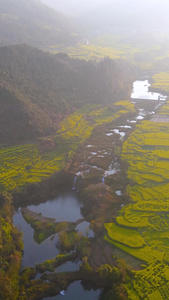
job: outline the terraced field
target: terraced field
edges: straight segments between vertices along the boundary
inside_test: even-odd
[[[81,144],[90,136],[92,131],[97,125],[110,122],[129,112],[133,112],[134,108],[132,104],[131,105],[128,99],[108,107],[102,107],[98,105],[93,106],[91,105],[86,106],[81,109],[77,110],[72,114],[64,119],[61,124],[59,130],[55,135],[44,138],[29,144],[6,147],[1,146],[0,153],[1,159],[0,166],[1,170],[0,179],[0,191],[5,191],[3,190],[12,191],[17,187],[21,188],[26,184],[35,182],[39,182],[45,178],[64,168],[68,160],[72,157],[79,146]]]
[[[93,59],[98,59],[103,58],[108,56],[112,59],[126,58],[129,48],[131,52],[132,51],[131,47],[127,45],[122,45],[125,47],[110,47],[100,46],[96,44],[92,43],[93,44],[86,44],[78,45],[77,47],[59,48],[57,46],[56,50],[55,47],[48,49],[52,52],[56,53],[60,51],[64,52],[73,57],[81,59],[88,59],[86,60]],[[134,51],[137,52],[137,49]]]
[[[169,72],[161,72],[156,74],[152,77],[154,82],[152,85],[153,88],[164,90],[164,91],[169,92]]]
[[[136,63],[138,65],[144,70],[150,70],[153,65],[155,60],[159,60],[164,58],[169,57],[169,53],[167,47],[163,48],[160,43],[158,45],[157,40],[154,44],[146,43],[146,49],[144,45],[143,47],[142,41],[140,44],[138,38],[135,42],[132,36],[132,41],[124,34],[103,33],[99,35],[94,37],[89,37],[89,39],[82,42],[73,47],[65,47],[62,45],[54,45],[45,50],[54,53],[63,52],[75,58],[90,60],[91,59],[100,59],[105,57],[109,57],[112,59],[126,59]]]
[[[134,279],[127,284],[129,299],[168,299],[168,290],[169,272],[169,203],[169,123],[160,123],[149,121],[142,121],[124,144],[123,146],[122,157],[128,164],[128,176],[130,183],[126,189],[132,201],[130,204],[122,208],[116,220],[116,223],[108,223],[104,225],[107,231],[105,239],[121,250],[137,259],[142,260],[144,269],[134,272]],[[169,109],[169,103],[166,103],[161,110],[160,113],[164,111],[167,106]]]

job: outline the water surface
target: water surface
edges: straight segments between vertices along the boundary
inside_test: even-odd
[[[166,100],[166,97],[158,93],[150,92],[149,91],[150,84],[148,80],[138,80],[133,83],[133,90],[131,96],[132,99],[139,99],[156,100]]]
[[[64,192],[60,194],[60,195],[53,199],[37,205],[32,205],[28,206],[29,209],[37,213],[41,213],[43,216],[48,217],[55,218],[57,222],[64,221],[72,222],[82,218],[82,215],[80,209],[82,205],[79,200],[78,195],[75,191],[71,191],[67,192]]]
[[[100,295],[101,291],[100,289],[95,290],[93,289],[89,290],[85,290],[81,284],[81,281],[76,281],[69,285],[69,286],[65,292],[65,295],[63,296],[60,294],[56,296],[52,297],[47,297],[42,300],[45,300],[82,300],[98,300]]]
[[[51,259],[55,257],[59,254],[59,250],[56,247],[58,240],[58,235],[56,234],[53,236],[48,238],[39,245],[35,242],[33,236],[35,231],[31,227],[24,219],[19,209],[15,214],[13,218],[14,225],[21,231],[23,232],[24,252],[22,262],[22,267],[27,267],[35,266],[36,263],[40,263],[47,259]],[[71,191],[67,192],[63,192],[57,197],[53,199],[37,205],[31,205],[27,207],[34,212],[40,213],[44,216],[54,218],[58,221],[75,221],[82,218],[81,209],[82,205],[79,200],[76,191]]]

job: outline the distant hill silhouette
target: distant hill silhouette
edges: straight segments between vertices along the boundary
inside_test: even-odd
[[[0,0],[0,46],[13,44],[26,43],[34,46],[43,47],[51,45],[62,44],[70,44],[76,40],[76,36],[78,29],[74,25],[72,21],[61,14],[43,4],[37,0]]]
[[[92,11],[93,10],[97,7],[101,7],[105,5],[105,4],[110,2],[113,0],[97,0],[97,3],[96,1],[86,0],[63,0],[41,0],[42,3],[46,4],[46,5],[55,9],[69,16],[75,16],[73,17],[82,16],[88,12]]]
[[[169,17],[168,19],[169,3],[164,0],[144,0],[140,1],[132,0],[115,0],[101,8],[97,8],[91,12],[85,15],[81,21],[87,24],[96,29],[118,29],[131,30],[132,32],[137,30],[142,31],[161,32],[161,33],[169,31],[167,27],[169,26]]]

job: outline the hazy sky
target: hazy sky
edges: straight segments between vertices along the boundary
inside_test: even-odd
[[[60,11],[69,15],[75,15],[73,16],[85,14],[87,12],[91,11],[108,3],[114,2],[116,0],[40,0],[44,3]]]
[[[65,14],[73,16],[78,16],[86,14],[88,12],[93,11],[98,8],[102,6],[105,6],[106,4],[116,2],[115,6],[119,6],[129,9],[129,8],[134,11],[135,9],[139,10],[139,8],[142,9],[147,7],[150,12],[155,10],[158,14],[158,8],[164,8],[163,11],[168,14],[169,12],[169,0],[39,0],[42,2],[48,5]],[[159,14],[160,16],[160,11]]]
[[[103,6],[108,3],[117,2],[117,6],[119,1],[120,2],[125,3],[126,6],[129,3],[131,3],[136,7],[142,6],[142,3],[145,7],[147,3],[148,5],[152,4],[152,11],[154,8],[153,3],[160,6],[166,6],[169,10],[169,1],[167,0],[119,0],[120,1],[114,0],[39,0],[46,4],[60,10],[60,11],[65,12],[65,10],[68,14],[73,13],[79,12],[84,13],[91,10],[96,9],[101,6]]]
[[[139,27],[146,30],[151,27],[151,30],[163,32],[169,32],[169,0],[39,0],[49,6],[54,8],[58,11],[63,13],[69,16],[77,17],[81,20],[86,24],[101,28],[105,27],[116,26],[121,26],[125,27],[129,26],[131,28]]]

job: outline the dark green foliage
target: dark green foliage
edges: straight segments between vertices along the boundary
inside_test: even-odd
[[[83,237],[81,232],[72,231],[68,232],[64,231],[62,231],[58,234],[59,236],[59,245],[60,249],[68,251],[72,250],[76,247],[77,247],[80,242],[81,241]]]
[[[73,252],[69,254],[63,254],[57,255],[54,259],[50,260],[47,260],[42,263],[38,265],[36,265],[36,270],[41,273],[44,273],[46,271],[54,272],[57,267],[68,261],[71,261],[77,258],[78,256],[79,255],[75,252]]]
[[[4,192],[0,194],[0,208],[5,207],[5,205],[9,204],[9,206],[12,202],[12,198],[11,194],[7,193],[8,192]],[[4,211],[2,209],[1,213],[3,217],[4,214]]]
[[[91,254],[91,244],[88,238],[87,237],[83,237],[83,238],[79,244],[77,248],[77,250],[79,254],[80,257],[84,257],[85,256],[89,257]]]
[[[36,270],[33,268],[32,268],[27,267],[23,269],[20,276],[20,283],[21,287],[23,284],[23,286],[29,284],[30,280],[34,278],[36,274]]]
[[[21,291],[21,295],[19,299],[23,300],[38,300],[42,299],[47,296],[49,297],[52,296],[59,294],[60,290],[56,284],[52,283],[45,282],[39,279],[36,280],[32,281],[30,281],[25,293],[24,289],[22,293]]]
[[[104,282],[105,280],[105,285],[110,285],[112,281],[119,282],[120,280],[120,270],[116,267],[112,267],[111,265],[107,264],[103,265],[101,265],[98,269],[97,271],[102,279]]]
[[[102,292],[100,296],[99,300],[127,300],[128,298],[127,292],[125,286],[122,284],[117,286],[113,289],[114,288],[104,289]]]
[[[0,104],[1,108],[0,113],[0,138],[4,140],[9,138],[13,140],[29,138],[51,134],[57,130],[60,122],[65,116],[69,114],[76,108],[83,106],[87,103],[97,103],[108,104],[116,101],[118,96],[122,96],[129,91],[129,85],[131,86],[130,66],[122,61],[117,63],[110,59],[106,58],[98,63],[90,61],[72,59],[67,56],[62,54],[52,55],[30,47],[25,45],[18,46],[2,47],[0,49]]]
[[[92,184],[82,190],[81,195],[81,199],[84,205],[82,209],[82,212],[89,221],[91,221],[91,228],[96,232],[101,233],[102,230],[103,232],[103,226],[102,226],[105,221],[108,220],[112,219],[113,211],[113,206],[117,201],[116,199],[107,185],[99,183],[100,184]]]
[[[55,222],[55,219],[44,217],[40,214],[38,214],[26,208],[22,208],[21,211],[25,220],[29,223],[34,230],[34,240],[39,244],[51,235],[59,232],[64,233],[63,229],[64,230],[65,230],[69,228],[73,228],[76,226],[75,223],[71,222]]]
[[[16,228],[12,225],[12,219],[13,209],[11,205],[11,197],[8,193],[4,193],[0,195],[1,206],[0,215],[0,299],[4,299],[13,300],[18,299],[19,285],[19,273],[20,267],[21,253],[23,248],[23,244],[21,239],[21,235]]]

